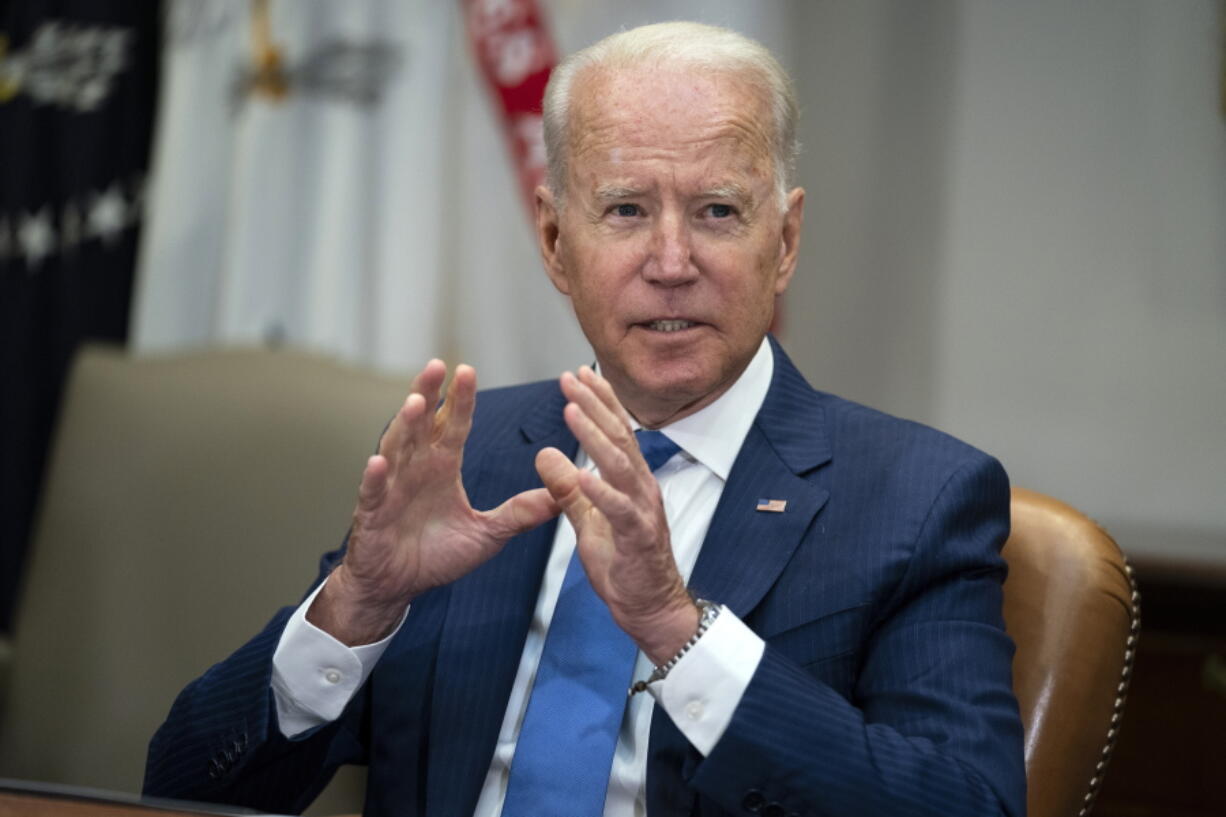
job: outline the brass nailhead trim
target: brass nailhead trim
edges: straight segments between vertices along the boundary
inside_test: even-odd
[[[1079,817],[1085,817],[1089,814],[1102,782],[1106,766],[1113,750],[1119,731],[1118,727],[1121,719],[1135,659],[1135,648],[1140,627],[1140,594],[1136,585],[1134,569],[1124,556],[1124,572],[1128,579],[1131,590],[1129,609],[1130,620],[1129,633],[1125,643],[1124,664],[1121,670],[1121,679],[1117,686],[1117,696],[1113,704],[1113,710],[1100,759],[1095,768],[1095,774],[1090,778],[1088,791],[1084,798],[1084,807],[1079,810]]]

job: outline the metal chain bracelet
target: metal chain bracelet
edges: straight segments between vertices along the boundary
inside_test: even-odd
[[[695,599],[695,604],[699,607],[700,615],[698,627],[694,634],[671,659],[662,665],[654,666],[651,675],[645,680],[636,681],[628,690],[628,697],[647,690],[650,684],[663,680],[682,658],[690,651],[719,615],[721,607],[713,602],[701,599]]]

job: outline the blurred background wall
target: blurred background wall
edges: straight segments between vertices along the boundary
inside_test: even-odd
[[[991,3],[806,5],[804,26],[813,46],[798,51],[808,101],[806,181],[817,205],[809,213],[806,273],[793,297],[789,339],[805,351],[808,372],[821,384],[954,431],[1002,457],[1015,481],[1060,495],[1108,523],[1132,548],[1185,549],[1218,559],[1226,558],[1226,122],[1221,105],[1223,42],[1220,6],[1212,3]],[[1127,536],[1134,526],[1160,526],[1167,537]],[[817,319],[807,325],[799,316],[808,309]]]

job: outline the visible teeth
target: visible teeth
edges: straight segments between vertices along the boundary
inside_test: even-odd
[[[694,325],[694,322],[686,320],[657,320],[650,322],[649,326],[652,330],[666,332],[673,332],[688,328]]]

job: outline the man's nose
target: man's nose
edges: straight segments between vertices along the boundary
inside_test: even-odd
[[[689,227],[682,217],[665,212],[657,221],[653,228],[650,255],[644,268],[644,275],[648,281],[666,286],[676,286],[688,283],[695,279],[699,274],[692,255],[692,237]]]

